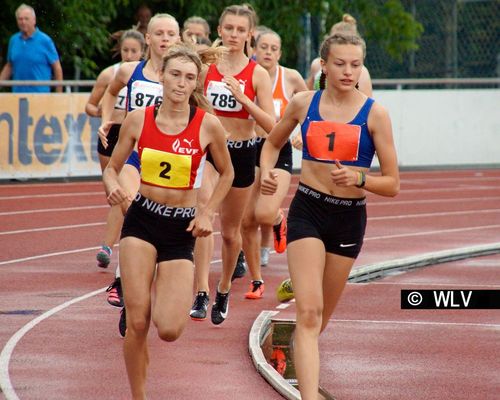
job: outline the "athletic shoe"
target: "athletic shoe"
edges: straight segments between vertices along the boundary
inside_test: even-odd
[[[263,267],[267,266],[269,262],[270,250],[270,248],[266,247],[261,247],[260,252],[260,265]]]
[[[98,267],[103,268],[107,268],[109,264],[111,259],[112,249],[108,246],[103,245],[96,255],[97,265]]]
[[[236,265],[236,266],[231,279],[233,281],[234,279],[241,278],[246,274],[247,267],[246,266],[246,262],[243,251],[240,251]]]
[[[193,304],[190,314],[191,319],[197,321],[202,321],[206,319],[208,306],[209,302],[209,297],[206,291],[198,291]]]
[[[121,284],[121,280],[118,276],[113,282],[105,291],[109,293],[108,294],[107,300],[110,305],[117,307],[124,307],[123,294]]]
[[[279,285],[276,291],[277,298],[279,302],[286,302],[294,298],[294,294],[291,279],[287,278]]]
[[[213,304],[211,312],[211,320],[213,324],[218,325],[222,323],[227,318],[229,306],[229,293],[221,293],[217,290],[215,301]]]
[[[273,226],[274,246],[276,253],[283,253],[286,249],[287,221],[285,217],[282,209],[279,210],[281,220],[279,224]]]
[[[277,372],[282,376],[284,376],[286,369],[287,364],[286,360],[286,356],[282,349],[277,348],[273,350],[270,360],[270,363]]]
[[[265,289],[264,282],[260,280],[253,280],[250,285],[250,290],[245,294],[245,298],[250,299],[260,299],[263,297],[264,289]]]
[[[126,332],[127,328],[126,321],[126,311],[124,306],[121,311],[120,320],[119,318],[119,323],[118,328],[119,326],[119,332],[122,337],[125,337]]]

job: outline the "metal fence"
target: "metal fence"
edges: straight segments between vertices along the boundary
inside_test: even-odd
[[[455,78],[500,77],[500,0],[401,0],[405,7],[425,29],[418,43],[419,49],[407,54],[401,62],[396,61],[389,56],[376,41],[367,41],[367,57],[366,64],[372,76],[378,78]]]
[[[414,78],[396,79],[373,79],[372,82],[374,89],[455,89],[478,88],[500,88],[500,77],[494,77],[490,78],[426,78],[418,79]],[[0,86],[5,92],[9,87],[16,86],[50,86],[52,87],[63,86],[66,93],[79,92],[89,92],[95,83],[95,80],[75,80],[53,81],[24,81],[0,80]]]

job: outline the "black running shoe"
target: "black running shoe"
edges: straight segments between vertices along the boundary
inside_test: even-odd
[[[229,293],[221,293],[217,290],[215,301],[213,304],[211,312],[211,320],[213,324],[218,325],[222,323],[227,318],[229,306],[228,301],[229,303]]]
[[[236,266],[231,279],[233,281],[234,279],[241,278],[246,275],[247,266],[243,251],[240,251],[236,265]]]
[[[127,327],[126,324],[126,311],[124,306],[121,311],[121,313],[118,328],[119,326],[119,332],[122,337],[125,337]]]
[[[190,315],[191,319],[197,321],[202,321],[206,319],[207,315],[207,311],[209,302],[209,298],[208,294],[204,291],[199,291],[196,296],[191,310]]]
[[[123,292],[122,294],[121,280],[118,276],[113,282],[107,289],[108,295],[107,300],[110,305],[117,307],[124,307]]]

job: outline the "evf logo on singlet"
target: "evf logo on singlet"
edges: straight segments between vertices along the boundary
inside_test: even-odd
[[[180,139],[176,139],[173,144],[172,147],[174,151],[178,154],[182,154],[191,155],[197,154],[199,151],[199,149],[192,149],[192,143],[194,139],[189,140],[187,139],[182,139],[182,143]],[[188,147],[183,147],[187,145]]]

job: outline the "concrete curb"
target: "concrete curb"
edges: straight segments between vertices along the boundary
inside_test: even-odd
[[[500,253],[500,242],[488,244],[468,247],[437,252],[426,253],[421,255],[387,261],[358,267],[353,270],[349,277],[349,282],[364,282],[379,278],[391,270],[403,270],[416,268],[468,258],[493,254]],[[300,394],[298,390],[291,385],[269,364],[265,358],[261,348],[261,344],[268,332],[272,319],[279,312],[266,310],[261,312],[254,322],[249,334],[249,351],[256,369],[273,388],[285,398],[291,400],[300,400]]]
[[[256,369],[272,387],[284,397],[284,398],[294,400],[300,400],[300,394],[298,390],[291,385],[269,364],[265,358],[261,348],[261,344],[267,334],[268,331],[272,322],[272,317],[279,313],[276,311],[266,311],[261,312],[254,322],[250,331],[249,338],[249,351],[253,362]]]

